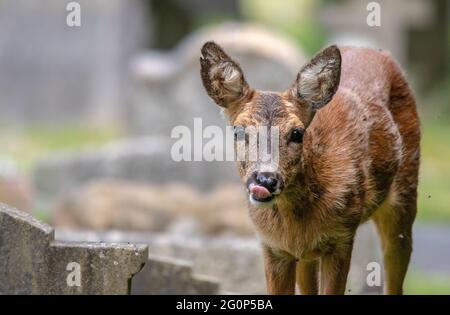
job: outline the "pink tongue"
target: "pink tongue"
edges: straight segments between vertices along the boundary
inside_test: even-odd
[[[271,194],[265,187],[257,185],[252,185],[250,189],[251,194],[252,194],[258,199],[264,199],[272,196],[271,195]]]

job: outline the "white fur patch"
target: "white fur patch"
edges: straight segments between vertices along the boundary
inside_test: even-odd
[[[275,201],[276,197],[267,202],[262,202],[255,200],[249,193],[249,200],[252,205],[258,208],[271,208],[275,203]]]

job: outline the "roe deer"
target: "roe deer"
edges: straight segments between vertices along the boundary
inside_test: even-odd
[[[402,294],[402,288],[412,249],[412,227],[416,214],[417,187],[420,152],[420,126],[414,98],[401,69],[388,53],[366,48],[330,46],[319,53],[300,70],[293,85],[282,93],[257,91],[250,88],[239,65],[234,61],[214,42],[206,42],[201,51],[201,78],[208,94],[224,111],[232,126],[277,126],[279,131],[279,161],[277,169],[271,169],[258,161],[244,161],[238,163],[239,174],[248,191],[250,216],[262,241],[268,294],[294,294],[296,281],[302,294],[344,294],[355,234],[358,226],[370,218],[374,220],[381,240],[384,259],[385,281],[384,290],[386,294]]]

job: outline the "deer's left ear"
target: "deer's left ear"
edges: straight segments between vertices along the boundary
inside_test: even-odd
[[[339,48],[334,45],[326,48],[320,52],[303,67],[298,74],[297,78],[291,90],[295,97],[309,106],[312,113],[324,106],[331,100],[339,85],[341,69],[341,56]]]

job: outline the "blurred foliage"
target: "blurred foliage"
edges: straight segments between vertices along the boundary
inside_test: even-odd
[[[229,15],[221,14],[216,14],[212,15],[208,15],[202,16],[194,20],[193,25],[193,29],[198,29],[206,26],[210,27],[213,26],[217,26],[223,23],[229,22],[231,21],[235,21],[236,19]]]
[[[321,49],[325,42],[325,34],[323,29],[317,18],[317,13],[321,3],[320,1],[306,0],[286,0],[281,2],[276,0],[240,0],[241,11],[244,18],[251,22],[261,23],[268,27],[281,31],[291,38],[307,53],[311,55]]]
[[[434,88],[429,91],[423,106],[419,101],[419,106],[421,112],[421,117],[433,120],[445,120],[450,124],[450,73],[446,79],[435,85]]]
[[[446,295],[450,294],[450,283],[448,280],[450,277],[450,275],[442,275],[424,274],[411,271],[407,274],[404,285],[404,294],[413,295]]]
[[[444,221],[450,223],[450,149],[450,125],[447,120],[432,120],[428,119],[422,121],[422,149],[421,166],[419,180],[418,218],[422,220],[431,220]]]
[[[103,144],[119,137],[121,132],[113,127],[103,128],[88,127],[79,125],[77,126],[53,127],[46,127],[42,126],[36,127],[26,127],[25,129],[15,130],[4,127],[0,132],[0,145],[2,148],[2,155],[16,160],[20,169],[24,171],[29,171],[38,159],[54,151],[70,149],[71,150],[80,149],[87,146],[94,146]]]

